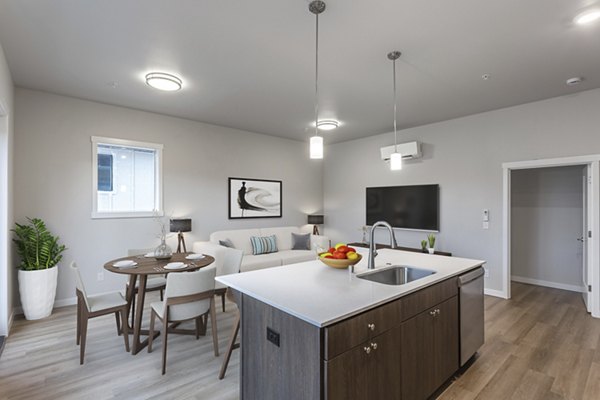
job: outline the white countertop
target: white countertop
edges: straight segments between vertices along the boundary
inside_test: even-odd
[[[433,275],[405,284],[397,286],[382,284],[358,278],[355,275],[367,271],[367,249],[359,248],[358,250],[364,257],[355,267],[355,274],[345,269],[340,270],[331,268],[317,260],[237,274],[222,276],[218,276],[216,280],[234,289],[319,327],[327,326],[405,295],[483,265],[486,261],[417,253],[387,249],[380,249],[376,258],[376,268],[385,267],[387,263],[417,267],[437,271]]]

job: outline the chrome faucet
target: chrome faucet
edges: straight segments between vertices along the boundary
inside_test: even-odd
[[[384,221],[379,221],[372,225],[370,234],[368,264],[368,269],[375,269],[375,257],[378,255],[374,241],[374,232],[377,227],[386,227],[390,233],[390,245],[392,249],[396,248],[397,244],[396,240],[392,226],[388,223]]]

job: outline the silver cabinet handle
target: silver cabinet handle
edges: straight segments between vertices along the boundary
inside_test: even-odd
[[[366,354],[370,354],[371,350],[371,348],[369,345],[368,347],[364,347],[364,352],[365,350]]]
[[[436,309],[435,311],[438,316],[441,312],[440,309]]]
[[[370,329],[372,331],[376,330],[375,329],[375,324],[371,323],[367,325],[368,329]]]
[[[376,350],[378,346],[377,343],[371,343],[371,346],[373,350]]]
[[[435,317],[436,315],[436,310],[432,310],[431,312],[430,310],[430,315]]]

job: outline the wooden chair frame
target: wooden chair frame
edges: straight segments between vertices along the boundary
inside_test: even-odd
[[[239,305],[236,310],[236,317],[233,324],[232,331],[231,335],[226,352],[218,377],[221,381],[224,378],[230,359],[232,353],[234,349],[240,348],[240,344],[237,340],[240,328],[240,321],[241,317],[239,309]],[[234,294],[231,289],[226,289],[226,294],[228,299],[238,305]]]
[[[86,301],[83,294],[80,290],[76,289],[77,303],[77,321],[76,342],[80,347],[80,365],[84,364],[84,357],[86,344],[88,321],[89,319],[113,313],[115,314],[118,335],[123,335],[125,344],[126,351],[129,352],[130,350],[129,344],[127,319],[128,307],[127,303],[121,306],[95,311],[93,312],[87,309]]]
[[[208,314],[210,314],[213,343],[215,357],[219,356],[216,315],[214,297],[214,290],[204,292],[191,295],[172,297],[166,299],[166,305],[165,314],[162,319],[152,308],[148,341],[148,353],[152,352],[155,323],[157,317],[162,323],[162,328],[161,335],[163,336],[162,351],[162,374],[164,375],[166,371],[167,337],[168,333],[191,334],[195,334],[197,339],[206,332],[206,328],[208,320]],[[209,311],[206,313],[193,318],[182,320],[169,320],[169,307],[199,301],[209,299],[210,301]],[[196,320],[196,330],[175,329],[179,324],[190,320]],[[173,326],[169,327],[169,322],[174,322]]]

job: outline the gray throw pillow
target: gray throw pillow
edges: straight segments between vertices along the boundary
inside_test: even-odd
[[[219,240],[219,244],[222,246],[230,248],[234,248],[235,250],[235,247],[231,240],[228,238],[224,240]]]
[[[311,246],[310,241],[311,235],[310,233],[304,234],[300,234],[292,233],[292,250],[310,250]]]

